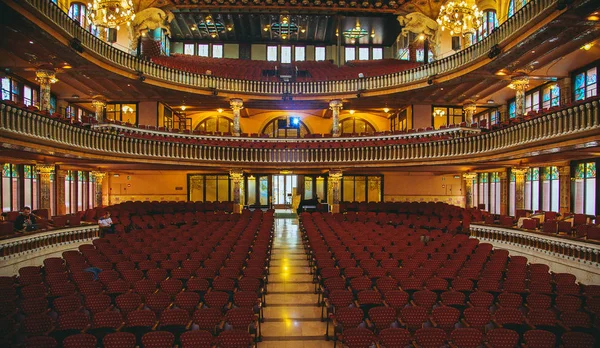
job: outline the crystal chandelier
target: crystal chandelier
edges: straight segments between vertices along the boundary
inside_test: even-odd
[[[93,26],[102,28],[115,29],[119,30],[121,25],[126,24],[128,27],[135,17],[134,9],[132,0],[92,0],[92,2],[88,3],[88,18]]]
[[[449,29],[451,36],[465,36],[469,34],[475,34],[477,30],[482,24],[482,13],[478,8],[476,4],[470,6],[464,1],[458,2],[450,1],[445,5],[441,6],[439,15],[437,21],[443,31]]]

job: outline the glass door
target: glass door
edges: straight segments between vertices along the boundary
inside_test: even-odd
[[[272,175],[273,199],[273,207],[277,209],[290,208],[292,204],[292,197],[296,194],[297,184],[297,175]]]

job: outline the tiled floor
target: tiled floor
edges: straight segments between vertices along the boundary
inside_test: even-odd
[[[297,219],[285,219],[277,218],[275,222],[275,231],[270,269],[268,292],[266,299],[267,305],[264,310],[265,321],[262,325],[263,342],[258,345],[262,348],[309,348],[333,347],[333,342],[324,341],[326,324],[320,321],[321,311],[317,304],[317,296],[314,292],[314,288],[302,242]]]

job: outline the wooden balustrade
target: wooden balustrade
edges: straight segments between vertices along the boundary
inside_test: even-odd
[[[339,94],[355,93],[360,90],[364,91],[390,89],[422,82],[432,76],[439,76],[461,70],[467,66],[486,58],[492,47],[513,39],[522,34],[537,22],[536,18],[545,18],[549,12],[554,11],[557,0],[532,0],[484,39],[471,46],[452,55],[417,68],[385,75],[346,80],[330,81],[280,82],[243,80],[196,74],[161,66],[141,59],[113,47],[94,36],[72,19],[56,5],[48,0],[24,0],[19,3],[38,16],[46,19],[62,30],[69,39],[77,38],[85,51],[93,53],[108,63],[134,74],[142,73],[148,77],[172,84],[174,89],[183,86],[207,90],[217,90],[240,94],[271,95],[293,94],[329,96]]]
[[[363,142],[367,140],[400,140],[408,135],[343,138],[275,139],[232,137],[228,147],[223,138],[164,132],[164,138],[142,139],[76,126],[69,123],[15,107],[5,103],[0,103],[0,133],[2,137],[25,141],[31,145],[39,143],[67,150],[110,156],[197,162],[212,162],[253,165],[274,164],[314,164],[329,165],[384,164],[421,161],[471,159],[475,156],[505,152],[521,147],[575,138],[579,135],[597,135],[600,131],[599,99],[595,99],[569,107],[509,126],[503,129],[473,135],[469,129],[456,129],[457,135],[463,135],[451,139],[403,144],[390,141],[387,145],[377,146]],[[223,141],[217,145],[194,143],[195,139],[219,139]],[[240,146],[243,142],[261,144],[260,148],[244,148]],[[278,148],[277,143],[292,143],[295,148]],[[597,144],[579,144],[583,146],[597,146]]]
[[[99,228],[97,224],[86,224],[83,225],[39,232],[21,235],[16,237],[0,240],[0,260],[4,261],[29,254],[33,254],[42,250],[65,245],[84,242],[90,242],[94,239],[99,237]]]
[[[470,224],[471,237],[476,238],[483,242],[491,242],[499,245],[514,246],[529,250],[537,251],[550,256],[571,261],[575,261],[581,264],[594,267],[600,267],[600,244],[596,241],[588,241],[572,237],[555,235],[539,232],[496,226],[480,224]]]

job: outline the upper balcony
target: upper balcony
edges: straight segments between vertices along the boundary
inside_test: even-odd
[[[362,79],[353,74],[340,74],[334,79],[308,78],[287,82],[256,79],[229,74],[202,74],[197,70],[184,71],[173,67],[183,68],[172,61],[163,63],[171,67],[144,60],[115,48],[97,38],[71,18],[49,0],[26,0],[18,2],[7,0],[8,5],[24,15],[64,44],[75,44],[82,48],[81,56],[90,62],[121,76],[136,79],[142,76],[145,84],[195,94],[229,96],[238,96],[248,95],[255,99],[274,100],[290,94],[296,100],[326,100],[334,98],[351,98],[377,96],[406,91],[429,86],[433,78],[436,84],[456,79],[467,74],[479,74],[485,66],[487,76],[513,62],[532,46],[549,39],[548,33],[560,35],[559,41],[553,44],[564,44],[589,28],[584,26],[576,26],[568,33],[554,22],[568,9],[557,10],[557,0],[533,0],[507,20],[485,39],[452,55],[430,63],[413,68],[384,70],[382,74],[367,74]],[[589,11],[589,1],[576,1],[571,10],[576,11]],[[501,50],[500,56],[496,57],[490,52]]]

